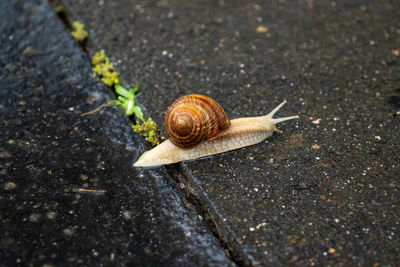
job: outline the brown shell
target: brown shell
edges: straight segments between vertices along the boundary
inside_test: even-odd
[[[204,140],[212,140],[226,133],[230,126],[230,122],[222,107],[214,100],[209,97],[197,94],[190,94],[182,97],[175,101],[168,109],[165,116],[164,126],[167,135],[171,142],[180,147],[187,148],[195,146]]]

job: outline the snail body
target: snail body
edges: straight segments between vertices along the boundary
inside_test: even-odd
[[[210,139],[204,138],[198,143],[191,147],[186,144],[182,147],[175,144],[176,141],[172,142],[171,138],[165,141],[151,150],[144,153],[134,164],[135,167],[147,167],[170,164],[182,161],[194,159],[225,152],[256,144],[261,142],[272,135],[276,130],[276,124],[280,122],[298,118],[298,116],[293,116],[275,119],[271,117],[286,103],[286,101],[284,101],[266,116],[241,118],[230,120],[227,130],[222,125],[223,133],[214,135]],[[221,117],[223,121],[226,115]],[[192,97],[196,95],[188,95]],[[166,116],[166,124],[167,120],[168,116]],[[211,126],[215,128],[219,126]]]

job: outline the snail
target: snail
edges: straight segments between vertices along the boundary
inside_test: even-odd
[[[264,116],[240,118],[229,120],[221,106],[214,100],[206,96],[195,94],[184,96],[175,101],[167,110],[165,118],[165,129],[168,139],[151,150],[144,153],[134,164],[135,167],[148,167],[161,165],[165,165],[221,153],[256,144],[261,142],[272,135],[276,130],[276,124],[285,121],[300,118],[296,115],[277,119],[272,118],[277,111],[286,103],[286,100],[272,110],[269,114]]]

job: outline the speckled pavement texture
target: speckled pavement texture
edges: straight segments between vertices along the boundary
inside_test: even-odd
[[[145,111],[161,126],[165,110],[176,98],[189,93],[201,93],[212,97],[220,103],[231,118],[266,114],[285,98],[289,103],[279,112],[278,116],[299,115],[299,120],[282,123],[279,128],[284,133],[277,133],[266,141],[254,146],[198,160],[152,169],[124,170],[129,179],[117,167],[107,184],[112,188],[119,186],[137,191],[137,177],[153,177],[154,183],[162,183],[189,207],[185,212],[198,214],[203,220],[196,225],[200,231],[191,235],[199,238],[212,232],[221,245],[216,251],[226,250],[230,263],[245,266],[317,265],[322,266],[394,266],[400,262],[400,210],[400,154],[400,4],[395,1],[357,1],[347,2],[325,1],[144,1],[82,1],[62,0],[69,21],[77,20],[85,24],[90,34],[86,49],[89,56],[101,49],[105,50],[126,83],[132,85],[144,76],[148,79],[138,98]],[[132,149],[104,149],[104,161],[110,167],[122,161],[128,165],[147,149],[142,138],[126,130],[125,139],[118,138],[120,146]],[[104,131],[104,136],[95,143],[102,147],[108,145],[109,127],[94,123],[102,116],[111,116],[107,109],[81,122],[89,129]],[[203,262],[204,251],[200,246],[194,249],[201,264],[218,266],[228,261],[219,253],[211,254],[214,262]],[[116,197],[112,190],[102,201],[102,212],[113,218],[110,200]],[[88,95],[75,98],[80,111],[89,106]],[[175,257],[162,254],[162,265],[168,266]],[[14,121],[27,127],[23,134],[31,132],[36,122],[26,123]],[[70,166],[76,166],[80,160],[69,156]],[[120,120],[113,127],[129,128],[129,121],[121,125]],[[82,78],[76,75],[73,83],[80,84]],[[219,246],[210,236],[209,243]],[[63,97],[56,100],[62,107]],[[100,99],[90,106],[105,102]],[[112,116],[121,116],[116,109]],[[52,145],[51,140],[41,146]],[[19,108],[17,99],[12,104]],[[85,76],[91,76],[89,68]],[[6,177],[12,176],[7,169]],[[76,168],[70,172],[76,175]]]
[[[81,113],[92,109],[111,98],[106,86],[95,80],[91,70],[89,58],[74,41],[47,1],[1,1],[0,9],[0,165],[0,266],[159,266],[188,266],[196,261],[209,266],[228,266],[232,265],[219,241],[204,224],[191,204],[182,200],[180,192],[170,185],[167,174],[162,170],[146,173],[138,173],[132,166],[133,161],[143,147],[144,142],[133,135],[129,120],[117,108],[110,108],[92,116],[80,117]]]

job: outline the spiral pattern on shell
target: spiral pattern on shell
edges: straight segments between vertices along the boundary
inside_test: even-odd
[[[214,100],[209,97],[197,94],[190,94],[182,97],[175,101],[167,110],[164,123],[166,134],[171,141],[171,142],[180,147],[187,148],[195,146],[204,140],[212,140],[226,133],[230,126],[230,122],[222,107]]]

